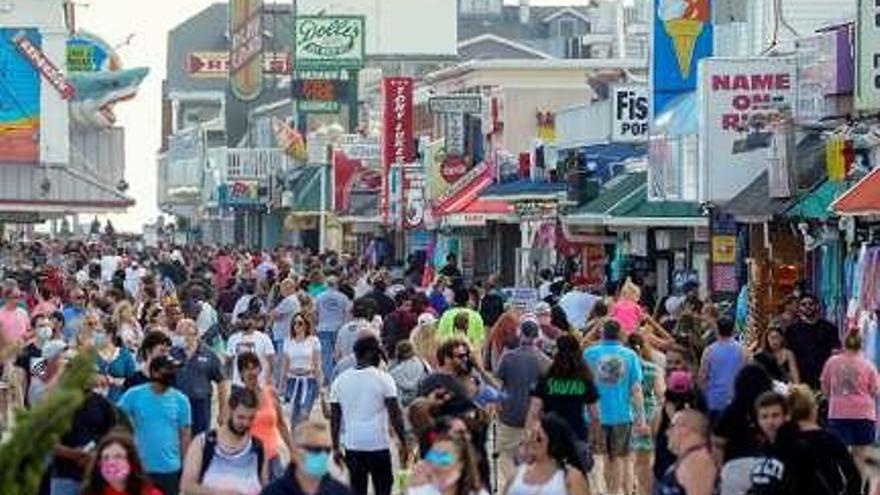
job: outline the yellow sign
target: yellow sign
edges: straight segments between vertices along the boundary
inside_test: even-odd
[[[712,237],[712,262],[718,264],[733,264],[736,260],[736,236],[728,235],[717,235]]]

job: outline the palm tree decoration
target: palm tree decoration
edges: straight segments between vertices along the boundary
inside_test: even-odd
[[[14,426],[8,438],[0,446],[0,491],[4,495],[32,495],[38,493],[41,478],[46,468],[46,461],[61,438],[69,429],[75,412],[85,399],[85,392],[94,372],[94,356],[87,354],[79,354],[69,362],[63,371],[64,374],[56,389],[46,395],[44,399],[28,410],[21,409],[16,412]]]

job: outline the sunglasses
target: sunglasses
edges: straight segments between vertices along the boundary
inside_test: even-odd
[[[438,467],[443,468],[452,467],[455,463],[455,458],[452,453],[445,451],[431,449],[425,457],[425,461]]]
[[[304,445],[299,447],[305,451],[312,454],[328,454],[332,451],[332,447],[320,446],[308,445]]]
[[[298,326],[305,325],[305,321],[301,320],[295,320],[294,323],[294,325]]]

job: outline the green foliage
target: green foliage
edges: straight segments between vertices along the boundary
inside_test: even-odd
[[[64,370],[64,374],[57,388],[49,393],[45,398],[29,410],[20,409],[16,413],[14,427],[9,437],[0,447],[0,492],[4,495],[33,495],[38,493],[41,477],[45,469],[47,459],[65,432],[69,430],[74,413],[84,401],[85,396],[84,392],[94,373],[95,356],[89,354],[80,354],[68,363]]]

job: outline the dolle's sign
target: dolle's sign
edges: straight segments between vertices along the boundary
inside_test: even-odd
[[[297,69],[318,70],[333,68],[359,69],[363,66],[365,51],[364,34],[365,20],[364,16],[297,16],[294,23],[294,64]]]

